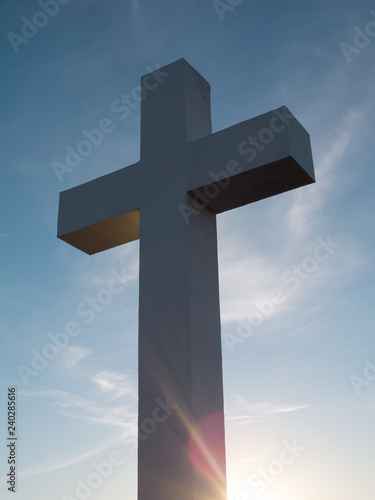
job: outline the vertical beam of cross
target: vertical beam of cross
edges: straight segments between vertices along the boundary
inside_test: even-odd
[[[139,499],[162,500],[172,498],[186,500],[194,498],[211,499],[219,499],[225,496],[225,464],[223,400],[216,225],[216,215],[207,209],[187,225],[177,208],[182,201],[188,203],[187,183],[188,169],[186,149],[188,141],[211,133],[210,86],[184,62],[180,61],[163,83],[142,103],[141,122],[141,160],[145,178],[144,187],[147,192],[143,198],[140,217],[139,380],[139,422],[147,421],[154,411],[157,399],[179,405],[147,440],[139,443],[138,488]],[[214,415],[216,424],[215,455],[207,444],[207,436],[196,436],[198,448],[211,466],[206,477],[195,469],[188,452],[189,443],[196,424]]]

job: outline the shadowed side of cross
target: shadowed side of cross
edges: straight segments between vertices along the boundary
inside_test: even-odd
[[[216,214],[314,182],[314,174],[309,135],[285,106],[212,135],[211,128],[210,85],[183,59],[161,69],[163,78],[157,87],[148,87],[149,74],[141,79],[144,91],[141,112],[141,157],[139,162],[60,194],[58,237],[88,254],[93,254],[140,238],[139,347],[139,399],[138,418],[139,428],[148,438],[138,443],[138,499],[218,500],[226,497],[224,425],[217,253]],[[158,419],[156,428],[147,427],[159,410],[161,401],[166,414]]]

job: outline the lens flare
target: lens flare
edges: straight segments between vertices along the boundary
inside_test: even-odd
[[[217,412],[206,417],[193,427],[191,431],[188,449],[189,457],[191,462],[199,473],[209,479],[221,482],[225,482],[225,450],[223,446],[224,420],[223,412]]]

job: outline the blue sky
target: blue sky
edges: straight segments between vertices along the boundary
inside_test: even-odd
[[[137,379],[138,241],[90,257],[55,238],[59,192],[133,163],[139,160],[140,104],[134,106],[125,118],[113,111],[113,103],[123,94],[130,94],[145,73],[183,57],[211,83],[213,131],[217,131],[286,104],[311,135],[317,183],[219,216],[218,221],[228,480],[229,500],[333,500],[373,500],[375,381],[374,298],[374,103],[375,5],[368,1],[264,1],[248,0],[228,2],[159,0],[48,2],[2,0],[1,7],[2,156],[0,210],[1,297],[1,360],[0,391],[3,407],[0,433],[1,497],[12,498],[7,489],[6,409],[7,387],[18,387],[18,499],[23,500],[136,499],[136,455],[133,436],[136,430]],[[81,131],[97,128],[102,119],[111,119],[113,130],[75,167],[58,178],[51,165],[64,161],[70,146],[73,150],[84,137]],[[119,288],[90,318],[78,314],[93,298],[103,297],[115,277]],[[53,338],[67,339],[66,331],[76,334],[46,361],[38,357]],[[254,318],[278,289],[282,297],[254,327]],[[111,464],[106,473],[99,467],[104,461]],[[38,370],[29,371],[39,358]]]

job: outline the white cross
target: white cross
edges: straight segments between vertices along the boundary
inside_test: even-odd
[[[149,85],[151,74],[142,77],[141,138],[141,157],[138,163],[61,193],[57,236],[90,255],[140,238],[139,313],[139,432],[148,439],[138,440],[138,500],[222,500],[226,498],[225,451],[216,220],[216,214],[314,182],[314,173],[309,135],[289,111],[283,107],[213,134],[211,130],[210,85],[183,58],[159,70],[158,85]]]

